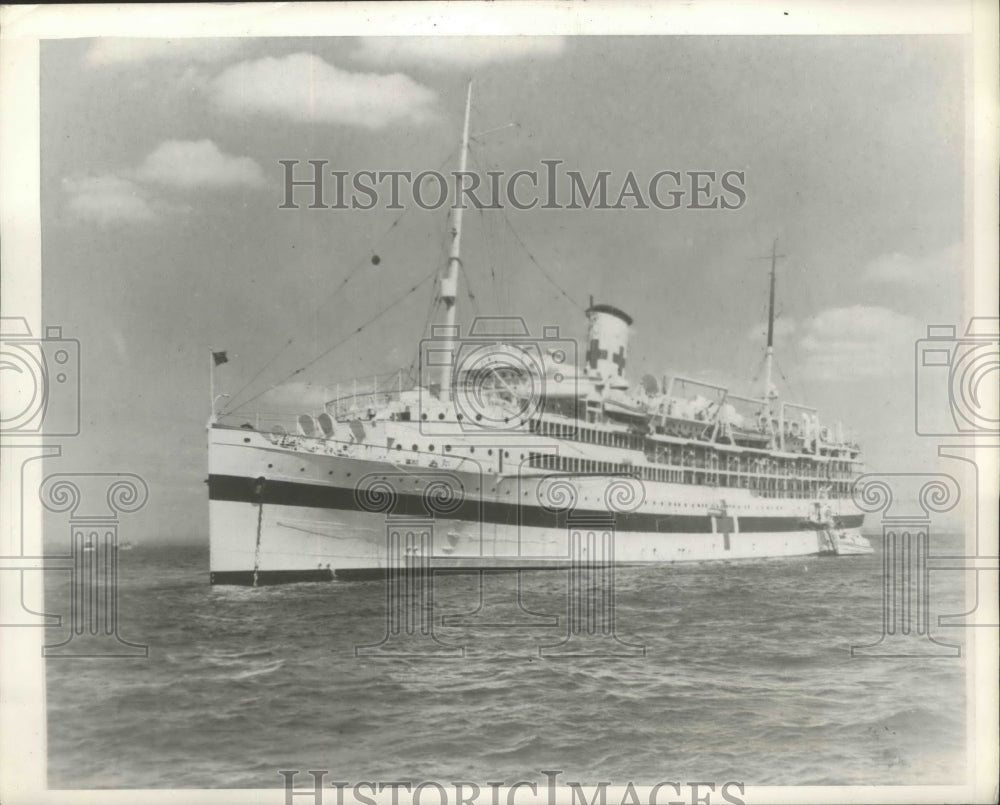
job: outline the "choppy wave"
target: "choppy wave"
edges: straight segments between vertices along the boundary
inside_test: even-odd
[[[772,561],[624,568],[616,574],[616,634],[605,638],[604,647],[643,646],[644,656],[554,658],[543,651],[567,639],[565,574],[524,573],[521,611],[502,590],[466,627],[441,627],[441,615],[474,613],[479,602],[475,576],[443,576],[435,582],[435,635],[442,645],[464,647],[465,657],[411,658],[356,656],[356,646],[378,644],[388,634],[382,583],[320,584],[254,589],[209,587],[206,552],[194,549],[134,551],[122,558],[121,636],[150,646],[149,660],[48,662],[49,778],[51,787],[277,787],[279,768],[336,769],[339,779],[537,779],[542,768],[558,768],[574,779],[648,782],[679,777],[777,784],[947,783],[965,760],[964,660],[884,660],[851,658],[850,646],[873,643],[880,635],[879,556],[823,561]],[[961,611],[962,590],[940,581],[934,602],[941,614]],[[64,577],[48,579],[47,611],[60,611],[68,596]],[[532,613],[559,617],[558,627],[509,626],[532,621]],[[488,625],[490,612],[508,617],[508,626]],[[944,633],[939,639],[961,643],[961,634]]]

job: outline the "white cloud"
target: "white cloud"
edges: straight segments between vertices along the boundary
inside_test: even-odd
[[[98,177],[70,178],[63,178],[63,187],[68,196],[67,206],[70,212],[77,217],[104,225],[120,222],[139,222],[151,220],[156,217],[143,189],[134,182],[111,174]]]
[[[239,63],[226,69],[210,83],[210,95],[219,108],[231,113],[256,113],[273,115],[299,121],[316,121],[354,125],[377,130],[393,123],[423,124],[432,118],[431,108],[436,99],[434,92],[401,73],[383,74],[350,72],[338,68],[311,54],[299,53],[280,58],[267,58]]]
[[[425,37],[365,37],[351,57],[369,65],[417,65],[440,69],[474,67],[492,63],[522,59],[550,58],[562,53],[565,47],[565,38],[557,36],[489,36],[475,37],[453,36],[429,36]]]
[[[63,189],[67,196],[67,208],[75,217],[104,225],[120,222],[144,222],[152,220],[159,215],[189,209],[175,201],[159,197],[152,186],[159,185],[183,190],[240,186],[253,187],[264,183],[262,171],[253,159],[224,154],[213,141],[207,139],[199,141],[165,141],[151,152],[137,169],[89,177],[63,179]]]
[[[882,255],[871,261],[865,268],[862,275],[867,282],[905,288],[911,288],[914,284],[924,288],[946,284],[953,285],[959,278],[962,265],[962,248],[960,242],[936,251],[918,255],[910,255],[899,252],[894,252]]]
[[[856,305],[828,309],[801,323],[799,341],[800,353],[799,370],[803,375],[814,379],[845,382],[881,377],[896,377],[909,371],[912,366],[915,340],[921,336],[921,327],[917,320],[883,307]]]
[[[92,66],[101,67],[123,64],[130,65],[146,61],[176,61],[210,63],[224,60],[243,47],[243,40],[236,38],[218,39],[200,38],[161,39],[155,38],[101,38],[93,41],[85,56],[85,61]]]
[[[257,186],[264,182],[263,173],[257,163],[250,158],[224,154],[213,141],[206,139],[198,141],[165,141],[149,154],[135,173],[142,180],[180,188],[243,186]]]

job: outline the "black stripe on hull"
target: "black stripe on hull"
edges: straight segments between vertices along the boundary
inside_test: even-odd
[[[303,570],[259,571],[257,585],[262,586],[304,582],[327,582],[338,581],[351,582],[377,580],[386,580],[389,572],[384,568],[351,568],[336,570]],[[571,563],[563,562],[516,564],[509,566],[471,566],[451,565],[420,570],[416,569],[397,570],[396,575],[427,575],[445,573],[452,575],[470,575],[486,573],[501,574],[512,574],[526,571],[537,572],[567,571],[572,567]],[[210,574],[211,585],[254,586],[254,571],[217,571]],[[675,561],[615,564],[616,568],[651,564],[666,565],[677,565]],[[704,561],[742,562],[748,558],[728,559],[721,557]],[[802,556],[832,557],[836,555],[830,552],[819,552]],[[799,555],[788,557],[773,557],[777,559],[799,559]]]
[[[329,569],[311,569],[307,570],[283,570],[257,571],[257,585],[262,586],[304,582],[332,581],[334,577],[333,571]],[[215,585],[227,585],[254,586],[254,571],[211,571],[210,576],[210,584]]]
[[[352,568],[333,571],[329,569],[266,571],[258,571],[257,586],[267,586],[292,583],[346,581],[383,580],[388,577],[388,571],[384,568]],[[455,566],[435,567],[424,570],[397,570],[397,575],[426,575],[443,572],[458,575],[469,575],[481,573],[514,573],[526,570],[544,571],[557,570],[565,570],[571,566],[569,562],[556,562],[528,567],[521,564],[504,567],[470,567]],[[211,585],[254,586],[254,571],[214,571],[210,573],[210,581]]]
[[[257,495],[255,479],[228,475],[209,475],[209,496],[210,500],[354,511],[365,511],[358,504],[352,489],[348,489],[295,482],[268,480],[264,485],[262,499]],[[566,528],[566,514],[550,512],[540,507],[471,499],[462,502],[450,517],[456,520],[514,526]],[[646,512],[618,514],[615,523],[617,532],[672,533],[712,533],[712,523],[709,515],[662,515]],[[740,534],[816,530],[814,526],[797,517],[740,516],[738,520]],[[418,517],[429,516],[421,495],[401,493],[391,514]],[[860,528],[863,522],[863,514],[837,518],[836,526],[840,528]],[[582,518],[607,516],[606,510],[576,511],[573,516]]]

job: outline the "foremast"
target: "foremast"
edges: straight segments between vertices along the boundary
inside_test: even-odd
[[[449,358],[441,370],[441,401],[448,401],[451,396],[452,375],[454,366],[456,305],[458,274],[461,263],[460,254],[463,205],[456,202],[451,208],[451,241],[448,262],[440,281],[439,297],[445,306],[444,332],[443,345]],[[459,181],[464,182],[467,166],[472,84],[470,79],[468,86],[459,164]]]

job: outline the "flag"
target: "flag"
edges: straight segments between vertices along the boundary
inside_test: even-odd
[[[212,356],[214,361],[214,365],[217,366],[228,362],[227,351],[213,351]]]

